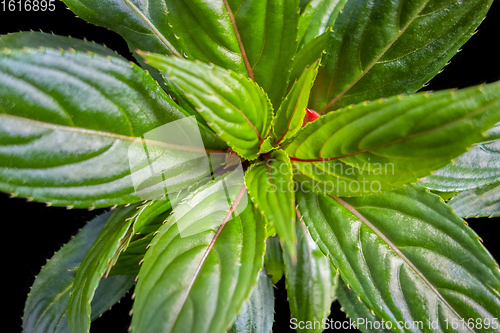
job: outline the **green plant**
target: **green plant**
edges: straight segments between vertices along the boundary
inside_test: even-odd
[[[269,332],[273,316],[272,284],[285,274],[292,316],[297,322],[320,321],[328,315],[334,292],[350,317],[391,323],[393,331],[498,331],[500,276],[499,267],[461,217],[499,215],[494,201],[498,186],[498,126],[493,127],[500,119],[500,83],[453,91],[414,93],[436,75],[477,28],[492,1],[366,1],[211,1],[153,2],[68,0],[64,1],[79,17],[115,30],[125,38],[140,63],[151,75],[106,48],[87,42],[40,33],[17,33],[0,37],[0,139],[1,144],[0,189],[15,196],[73,208],[115,207],[113,211],[92,221],[47,263],[35,281],[25,308],[24,325],[25,331],[88,331],[91,319],[98,317],[136,283],[132,332],[223,332],[232,325],[236,332]],[[417,327],[397,327],[415,322]],[[320,118],[306,107],[320,111]],[[298,331],[322,331],[317,327]],[[375,331],[364,325],[361,331]]]

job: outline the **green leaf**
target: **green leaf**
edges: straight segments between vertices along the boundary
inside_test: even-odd
[[[233,27],[231,19],[227,11],[225,1],[203,1],[205,0],[191,1],[165,0],[164,5],[166,8],[166,18],[175,34],[178,38],[178,42],[184,51],[186,57],[192,60],[196,59],[208,63],[210,62],[222,67],[241,73],[246,73],[244,61],[241,53],[237,35]],[[154,50],[144,49],[144,50],[156,52]]]
[[[156,232],[166,219],[172,212],[170,208],[173,202],[159,201],[151,201],[146,204],[141,206],[141,209],[137,211],[133,219],[134,234],[129,244],[124,252],[120,254],[116,261],[116,264],[112,267],[110,271],[108,266],[109,276],[126,274],[135,276],[139,273],[140,264]],[[174,204],[179,201],[179,198],[175,198]]]
[[[241,40],[240,49],[244,50],[247,60],[247,72],[267,93],[276,110],[279,106],[286,92],[293,57],[297,48],[297,31],[299,14],[298,13],[299,4],[298,0],[268,0],[264,1],[246,0],[226,0],[234,17],[235,28],[239,33]]]
[[[78,269],[69,302],[68,313],[68,321],[71,332],[88,332],[90,328],[90,321],[87,320],[91,309],[90,302],[93,298],[94,292],[98,285],[99,279],[103,276],[107,277],[110,271],[117,261],[120,256],[128,247],[136,232],[147,231],[152,225],[156,224],[153,220],[158,217],[163,218],[169,213],[171,206],[181,200],[179,199],[171,201],[164,201],[160,200],[148,202],[141,205],[133,205],[129,207],[119,207],[109,219],[97,238],[90,248]]]
[[[465,2],[459,2],[452,0],[418,0],[409,2],[404,0],[361,0],[359,1],[348,1],[335,23],[334,31],[330,35],[326,48],[327,53],[322,60],[323,66],[320,70],[311,94],[311,108],[322,111],[333,110],[348,105],[404,93],[409,94],[414,93],[439,72],[473,33],[483,19],[493,0],[472,0]]]
[[[319,59],[320,59],[325,48],[328,35],[325,33],[315,38],[305,46],[298,50],[293,60],[292,67],[290,75],[290,82],[294,82],[298,79],[305,68],[312,64]]]
[[[59,333],[68,332],[67,317],[68,302],[70,297],[70,292],[75,280],[76,272],[88,250],[98,235],[111,213],[106,213],[92,220],[71,240],[49,260],[38,275],[32,287],[24,308],[23,325],[24,332],[44,332]],[[92,303],[92,309],[91,320],[96,319],[118,301],[134,285],[134,276],[114,276],[106,279],[102,279],[99,287],[96,291],[96,296]]]
[[[293,85],[290,91],[276,113],[273,130],[273,134],[275,142],[274,145],[278,145],[295,135],[302,127],[308,101],[310,90],[316,76],[319,61],[318,61],[308,68],[306,68],[300,77]]]
[[[427,188],[446,192],[461,191],[474,188],[495,182],[500,179],[500,124],[498,124],[486,133],[487,137],[479,143],[471,147],[469,151],[458,157],[450,164],[434,172],[430,175],[421,180],[418,184]]]
[[[145,3],[139,0],[103,0],[99,1],[89,0],[64,0],[64,2],[77,16],[91,23],[105,27],[119,33],[127,42],[131,50],[135,50],[138,48],[164,54],[174,54],[180,56],[183,52],[165,13],[167,9],[164,2],[155,0]]]
[[[427,331],[430,325],[434,325],[430,331],[450,331],[453,322],[490,319],[497,317],[500,312],[500,271],[497,264],[478,239],[477,235],[437,196],[420,187],[411,185],[397,191],[369,196],[341,199],[307,191],[297,191],[298,206],[313,238],[338,270],[344,281],[379,318],[391,322],[394,332]],[[398,329],[397,322],[407,323],[418,322],[419,329]],[[483,328],[480,332],[492,332],[497,330]]]
[[[454,158],[460,155],[471,145],[481,139],[484,132],[500,120],[500,82],[456,91],[443,91],[432,94],[422,93],[407,97],[395,96],[385,100],[378,100],[371,103],[362,103],[337,112],[328,114],[308,124],[299,131],[291,143],[285,148],[295,169],[294,179],[319,191],[340,196],[354,196],[389,190],[417,180],[446,165]]]
[[[274,105],[278,106],[286,91],[292,58],[296,50],[297,44],[298,0],[261,1],[241,0],[208,1],[204,0],[195,1],[155,0],[146,3],[136,0],[105,0],[97,2],[90,0],[64,0],[68,7],[80,17],[95,24],[104,26],[121,34],[127,41],[132,52],[138,49],[161,54],[184,56],[192,60],[197,59],[201,61],[214,64],[254,78],[268,93]]]
[[[168,80],[179,86],[209,125],[231,148],[241,156],[249,160],[257,158],[260,145],[270,132],[272,117],[272,107],[266,95],[261,88],[249,79],[230,71],[217,67],[178,58],[172,58],[156,54],[141,53],[148,64],[160,70]]]
[[[342,280],[339,274],[336,279],[336,295],[339,302],[342,307],[341,310],[345,312],[350,321],[354,323],[359,330],[364,333],[386,333],[392,332],[384,327],[386,326],[380,326],[381,320],[371,312],[369,308],[358,299],[354,291],[350,290]],[[374,323],[378,323],[376,327],[381,327],[377,329],[372,327]]]
[[[112,265],[112,261],[115,256],[126,248],[130,239],[134,235],[132,223],[135,220],[131,218],[137,207],[133,205],[129,207],[119,207],[110,217],[86,254],[77,270],[76,276],[73,284],[71,288],[71,294],[68,305],[68,319],[69,329],[71,333],[82,332],[89,332],[90,326],[91,301],[101,278]]]
[[[334,298],[334,289],[332,277],[331,265],[328,259],[318,248],[307,231],[305,224],[302,221],[296,225],[297,233],[297,260],[294,262],[287,251],[284,251],[285,273],[285,279],[288,298],[290,306],[291,317],[299,322],[322,323],[324,318],[328,318],[332,302]],[[306,324],[304,328],[297,327],[297,332],[322,332],[323,328],[316,325],[308,326]]]
[[[4,49],[0,56],[0,190],[55,205],[68,205],[76,207],[101,207],[136,202],[142,199],[135,191],[134,177],[142,178],[149,172],[151,160],[158,161],[166,153],[165,142],[149,142],[149,161],[142,140],[151,136],[152,131],[167,123],[177,126],[177,121],[190,122],[183,112],[142,69],[119,58],[105,57],[90,53],[84,54],[73,50],[69,52],[43,49]],[[199,169],[170,167],[168,176],[183,184],[193,182],[207,173],[209,168],[205,168],[202,175]],[[193,120],[192,135],[200,135],[206,147],[216,149],[226,147],[211,130],[195,125]],[[179,151],[182,156],[193,154]],[[199,166],[200,160],[190,162]]]
[[[239,314],[229,333],[270,333],[272,330],[274,315],[274,292],[272,284],[265,269],[260,272],[257,285],[253,288],[249,298],[245,301]]]
[[[245,183],[252,200],[257,208],[275,228],[280,239],[289,252],[292,257],[296,258],[296,245],[295,222],[296,218],[295,205],[294,183],[292,177],[292,171],[290,161],[287,155],[282,150],[276,150],[271,153],[271,158],[264,162],[259,162],[252,165],[248,168],[245,174]]]
[[[101,55],[102,56],[110,56],[126,60],[114,51],[94,42],[89,42],[74,38],[33,31],[25,31],[23,32],[12,33],[0,36],[0,51],[4,48],[12,49],[35,48],[43,48],[62,49],[67,50],[71,49],[82,52],[88,52]]]
[[[300,12],[301,14],[304,11],[307,6],[311,1],[312,0],[299,0]]]
[[[292,82],[296,80],[306,68],[322,57],[323,53],[325,49],[330,30],[334,23],[339,12],[345,4],[346,0],[314,0],[307,3],[303,11],[301,3],[301,14],[299,18],[299,24],[298,36],[299,44],[298,49],[293,59],[291,67],[290,81]]]
[[[457,195],[450,200],[449,204],[459,216],[466,218],[471,217],[489,217],[500,216],[500,181],[488,185],[465,191]]]
[[[126,250],[117,258],[116,264],[112,267],[110,269],[108,276],[123,275],[130,275],[137,276],[140,268],[140,265],[148,248],[149,245],[154,237],[154,233],[152,233],[135,240],[132,239]]]
[[[298,34],[299,44],[299,49],[310,43],[314,39],[326,33],[328,33],[330,28],[333,27],[335,21],[339,13],[342,9],[346,2],[346,0],[312,0],[301,13],[298,24],[299,26]]]
[[[260,154],[264,154],[276,149],[280,147],[273,146],[274,139],[273,136],[268,136],[262,143],[260,146],[259,153]]]
[[[234,320],[244,301],[249,295],[258,278],[258,274],[262,267],[265,245],[265,223],[248,199],[243,182],[243,173],[242,168],[210,183],[187,197],[180,205],[175,208],[173,214],[159,230],[146,254],[138,276],[133,309],[132,331],[137,333],[146,332],[224,332]]]
[[[267,273],[270,277],[273,285],[277,283],[282,278],[284,271],[284,265],[282,249],[279,240],[278,236],[267,237],[266,244],[266,249],[265,253],[264,262]]]

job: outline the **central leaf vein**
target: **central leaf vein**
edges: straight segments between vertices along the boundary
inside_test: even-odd
[[[389,245],[394,252],[415,272],[432,291],[451,312],[461,320],[463,319],[461,315],[450,305],[437,289],[425,276],[401,251],[397,246],[393,243],[379,230],[361,214],[353,207],[343,200],[339,198],[334,196],[329,196],[332,198],[354,215],[358,219],[369,228],[388,245]],[[470,327],[469,326],[469,331],[474,332]]]

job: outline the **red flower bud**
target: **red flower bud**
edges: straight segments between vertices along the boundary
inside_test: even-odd
[[[306,114],[303,121],[303,125],[302,127],[306,125],[306,124],[315,120],[320,117],[320,114],[313,110],[306,108]]]

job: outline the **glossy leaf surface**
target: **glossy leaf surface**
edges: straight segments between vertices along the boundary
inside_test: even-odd
[[[298,80],[293,85],[290,91],[276,113],[276,117],[274,121],[273,131],[274,141],[275,139],[274,145],[278,145],[296,134],[302,127],[304,117],[306,113],[306,108],[308,103],[310,90],[317,73],[318,61],[308,68],[306,68]]]
[[[348,1],[335,22],[335,27],[329,38],[326,49],[327,53],[323,58],[323,65],[313,88],[310,107],[316,110],[334,110],[347,105],[404,93],[409,94],[416,92],[428,81],[438,73],[473,33],[483,19],[493,0],[474,0],[463,2],[451,0],[419,0],[415,1],[397,0],[361,1]]]
[[[137,49],[162,54],[184,56],[192,60],[197,59],[201,61],[218,65],[252,77],[266,90],[274,104],[278,106],[286,91],[292,58],[297,48],[298,0],[265,1],[243,0],[203,1],[152,0],[146,3],[138,0],[106,0],[97,2],[90,0],[64,0],[69,8],[79,16],[92,23],[106,27],[120,33],[127,41],[132,52]]]
[[[156,54],[141,53],[148,64],[162,71],[166,78],[179,86],[190,101],[196,106],[197,110],[207,122],[210,127],[236,152],[241,156],[248,159],[254,159],[258,156],[259,146],[267,136],[270,130],[272,117],[272,107],[266,95],[259,86],[247,78],[221,68],[177,58],[172,58]]]
[[[500,124],[498,124],[487,132],[487,137],[477,144],[472,146],[470,150],[455,159],[453,162],[421,180],[418,184],[427,188],[444,192],[449,191],[461,191],[474,188],[495,182],[500,179]]]
[[[239,314],[229,333],[270,333],[272,330],[274,315],[274,292],[272,284],[264,267],[264,269],[259,273],[259,279],[257,285],[253,288],[249,298],[245,301]]]
[[[86,254],[77,270],[76,276],[71,289],[71,294],[68,305],[68,317],[69,331],[72,333],[83,332],[81,333],[89,332],[90,328],[90,324],[91,302],[94,296],[94,293],[99,284],[100,280],[110,268],[113,258],[125,249],[134,233],[132,224],[134,220],[130,218],[136,210],[137,206],[133,205],[126,208],[122,207],[118,208],[110,217]]]
[[[325,48],[326,42],[329,35],[325,33],[315,38],[307,44],[298,50],[293,60],[292,67],[290,75],[290,82],[295,82],[300,76],[304,69],[312,64],[319,59],[320,59]]]
[[[291,318],[295,318],[296,321],[306,323],[323,322],[323,318],[329,318],[331,304],[334,298],[334,289],[332,277],[331,265],[327,257],[321,252],[316,244],[311,238],[305,225],[302,221],[296,225],[297,233],[297,259],[295,263],[286,251],[284,251],[285,273],[285,279],[287,292],[290,308]],[[323,332],[323,327],[314,327],[308,328],[309,324],[297,326],[297,332]]]
[[[156,232],[172,211],[170,207],[178,202],[180,198],[176,198],[171,201],[151,201],[139,207],[135,214],[131,217],[134,230],[134,234],[124,252],[120,254],[110,271],[108,267],[107,273],[111,276],[124,274],[137,276],[141,262]]]
[[[23,320],[23,330],[27,332],[40,333],[64,333],[68,332],[67,310],[71,291],[75,278],[77,269],[80,265],[85,255],[111,214],[106,213],[89,222],[79,233],[58,251],[54,255],[42,269],[35,280],[25,305]],[[118,275],[101,280],[100,286],[96,291],[96,297],[93,301],[91,319],[93,320],[97,318],[119,300],[134,285],[134,276]]]
[[[143,145],[131,147],[134,141],[141,140],[141,136],[167,123],[187,119],[185,115],[149,76],[137,66],[117,58],[107,58],[94,54],[86,54],[73,51],[59,51],[51,49],[6,49],[0,55],[0,134],[0,189],[7,192],[56,205],[67,205],[77,207],[101,207],[140,201],[134,189],[130,162],[136,163],[136,174],[147,171]],[[198,132],[207,148],[222,148],[226,146],[208,129],[193,123],[193,131]],[[177,176],[176,183],[200,178],[199,171],[171,168],[169,177]],[[155,161],[165,154],[165,147],[150,145],[150,157]]]
[[[348,288],[339,275],[336,277],[336,296],[341,306],[341,310],[345,312],[346,316],[350,321],[355,323],[357,329],[364,333],[380,333],[384,332],[387,333],[392,332],[383,326],[379,329],[373,328],[373,324],[380,326],[374,323],[381,323],[380,319],[371,313],[370,309],[363,304],[361,300],[357,298],[356,293]]]
[[[99,279],[103,276],[107,277],[123,252],[127,250],[131,241],[142,232],[146,232],[157,224],[155,219],[164,217],[170,213],[170,209],[175,201],[156,200],[148,202],[141,205],[133,205],[129,207],[119,207],[111,216],[83,260],[77,272],[68,307],[68,321],[71,332],[88,332],[90,325],[87,317],[91,309],[90,302],[93,298],[95,290],[99,283]],[[136,276],[132,269],[130,272],[126,271],[119,273]]]
[[[346,0],[313,0],[308,3],[304,10],[301,14],[299,20],[299,29],[298,33],[299,43],[299,50],[316,38],[326,33],[329,33],[330,28],[333,27],[335,21],[339,13],[345,4]]]
[[[296,219],[294,186],[291,165],[288,156],[281,150],[271,152],[271,158],[265,162],[254,163],[246,172],[245,177],[245,183],[252,200],[257,208],[275,228],[280,240],[288,250],[291,256],[295,258],[296,252],[296,244],[295,223]]]
[[[309,2],[301,11],[299,19],[299,27],[298,34],[299,44],[297,52],[294,57],[292,65],[292,70],[290,76],[290,82],[296,80],[304,69],[322,57],[330,31],[338,15],[345,3],[345,0],[315,0]]]
[[[378,100],[371,103],[364,103],[333,113],[328,114],[310,123],[301,129],[290,144],[285,148],[295,169],[295,179],[324,192],[342,196],[352,196],[388,190],[413,182],[450,162],[452,158],[459,156],[471,145],[482,138],[482,134],[496,123],[500,118],[500,83],[464,89],[459,91],[443,91],[432,94],[422,93],[407,97],[394,96],[386,100]]]
[[[449,205],[455,210],[456,214],[465,218],[470,217],[489,217],[500,216],[500,181],[477,188],[465,191],[455,196],[449,201]]]
[[[227,176],[210,183],[190,195],[175,209],[173,214],[159,230],[146,254],[138,276],[131,328],[133,332],[224,332],[235,319],[240,308],[256,283],[263,261],[266,231],[264,222],[247,197],[242,178],[234,172]]]
[[[288,81],[293,58],[297,48],[298,5],[298,0],[227,0],[233,16],[235,24],[241,38],[243,48],[248,59],[248,63],[255,81],[266,91],[276,111],[279,106],[288,86]]]
[[[64,0],[64,2],[73,12],[86,21],[108,28],[120,34],[128,43],[131,51],[135,51],[137,48],[165,54],[174,54],[179,55],[183,52],[179,45],[165,13],[167,9],[164,2],[155,0],[147,2],[140,0],[103,0],[99,1],[89,0]]]
[[[420,187],[409,186],[397,191],[369,196],[342,199],[304,191],[296,192],[299,208],[312,236],[337,269],[345,282],[379,318],[392,322],[392,329],[397,332],[412,331],[397,326],[398,322],[421,321],[423,325],[413,331],[468,331],[468,329],[451,330],[452,321],[483,320],[496,318],[500,312],[500,272],[498,265],[478,240],[478,236],[437,196]],[[497,331],[491,326],[477,331],[490,332]],[[434,322],[436,327],[430,330],[429,325]],[[447,329],[446,318],[449,324]]]

